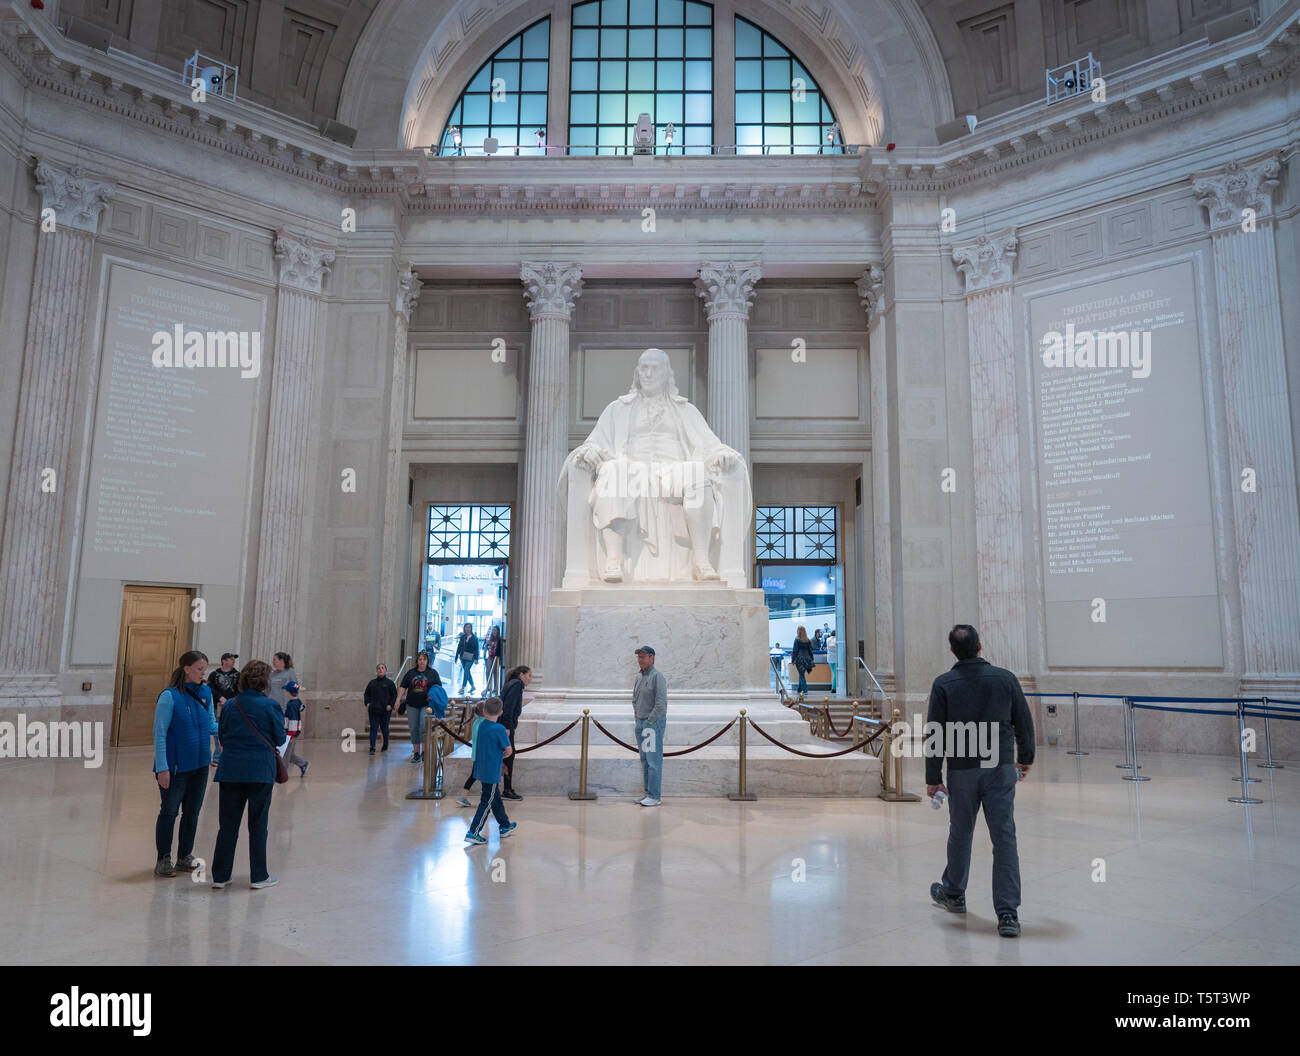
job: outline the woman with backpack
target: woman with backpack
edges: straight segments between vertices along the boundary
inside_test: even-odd
[[[155,757],[153,770],[160,791],[161,805],[155,828],[157,857],[154,873],[156,877],[174,877],[178,869],[192,872],[198,864],[192,855],[199,815],[204,799],[211,756],[211,737],[218,733],[211,690],[205,682],[208,659],[202,652],[191,650],[181,655],[166,687],[160,694],[156,704],[153,731]],[[174,865],[171,856],[172,839],[178,811],[181,819],[177,860]]]
[[[796,640],[791,651],[791,659],[800,675],[797,690],[798,694],[802,696],[806,693],[807,687],[806,675],[814,667],[813,648],[804,626],[800,625],[797,630]]]

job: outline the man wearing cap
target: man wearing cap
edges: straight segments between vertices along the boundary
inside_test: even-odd
[[[655,649],[648,644],[636,649],[635,654],[640,671],[633,689],[633,701],[636,737],[642,766],[645,795],[638,805],[651,807],[660,805],[663,752],[663,739],[666,727],[667,681],[655,666]]]
[[[212,672],[207,679],[216,709],[215,713],[218,717],[226,701],[234,698],[238,692],[239,671],[235,668],[234,661],[238,659],[238,655],[227,652],[222,654],[220,668]],[[212,766],[217,766],[221,753],[220,743],[212,758]]]

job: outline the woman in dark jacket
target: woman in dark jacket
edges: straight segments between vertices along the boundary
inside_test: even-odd
[[[213,858],[212,887],[222,889],[230,882],[241,820],[247,805],[251,888],[258,889],[274,886],[279,881],[268,873],[266,857],[269,812],[277,769],[275,754],[287,739],[283,709],[266,694],[270,685],[271,667],[260,660],[247,663],[240,675],[238,696],[223,709],[218,730],[223,750],[215,779],[219,784],[219,831]]]
[[[501,696],[503,708],[499,721],[508,732],[511,748],[511,752],[505,763],[504,789],[501,794],[503,799],[520,800],[524,797],[513,790],[513,770],[515,755],[514,749],[515,733],[523,706],[523,689],[532,681],[531,669],[523,664],[510,670],[505,677],[505,684]]]
[[[813,647],[808,638],[805,627],[800,625],[797,630],[797,636],[791,652],[791,660],[795,665],[799,675],[799,680],[797,691],[800,696],[805,695],[807,688],[806,674],[814,667]]]

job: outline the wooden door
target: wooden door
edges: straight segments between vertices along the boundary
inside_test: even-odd
[[[189,590],[184,588],[129,586],[124,588],[117,682],[115,701],[113,745],[134,746],[151,744],[153,721],[157,698],[167,683],[180,655],[189,648]]]

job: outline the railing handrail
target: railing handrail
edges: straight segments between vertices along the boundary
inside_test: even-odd
[[[844,144],[836,142],[828,149],[819,145],[814,151],[814,144],[797,144],[793,146],[809,149],[796,153],[785,150],[789,145],[780,146],[751,144],[725,144],[691,145],[687,154],[681,144],[666,145],[658,144],[652,149],[621,145],[545,144],[520,144],[501,147],[494,154],[485,154],[480,145],[455,147],[425,147],[426,156],[431,158],[554,157],[625,157],[629,156],[692,157],[852,157],[866,155],[872,147],[868,144]],[[737,153],[742,147],[747,153]],[[572,153],[580,151],[591,153]]]
[[[888,696],[874,674],[861,656],[855,656],[853,660],[865,670],[875,687],[880,693],[884,700],[888,701]]]

